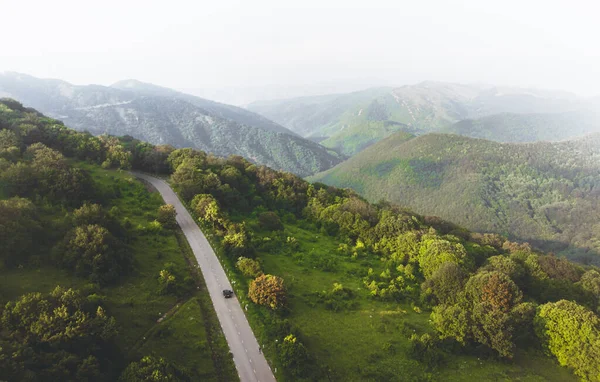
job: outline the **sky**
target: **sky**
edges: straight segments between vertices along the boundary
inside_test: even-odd
[[[257,99],[352,91],[371,86],[397,86],[429,80],[568,90],[584,96],[600,95],[600,25],[597,21],[600,3],[595,1],[513,0],[494,1],[480,0],[421,0],[417,1],[349,0],[289,1],[273,0],[121,1],[0,0],[0,8],[3,15],[0,25],[0,71],[15,71],[46,78],[58,78],[77,84],[108,84],[130,78],[182,90],[226,102],[241,104]]]

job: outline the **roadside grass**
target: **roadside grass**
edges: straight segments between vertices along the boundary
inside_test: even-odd
[[[214,365],[206,332],[197,328],[204,329],[205,325],[203,313],[200,308],[199,301],[195,298],[191,298],[180,306],[173,315],[167,318],[153,329],[145,342],[137,351],[140,355],[152,355],[169,359],[188,368],[193,380],[216,381],[220,380]],[[172,358],[174,354],[178,355],[176,359]]]
[[[172,263],[182,273],[193,272],[187,260],[186,248],[178,237],[178,231],[147,232],[144,228],[155,219],[157,208],[164,203],[159,193],[153,192],[127,172],[102,169],[94,165],[73,161],[73,165],[83,168],[91,172],[98,193],[109,196],[104,204],[107,209],[116,208],[115,212],[128,231],[128,244],[134,259],[134,271],[112,285],[101,288],[89,284],[88,280],[74,276],[64,270],[53,267],[46,261],[39,267],[28,265],[12,269],[0,269],[0,302],[4,302],[32,292],[48,293],[58,285],[80,289],[92,288],[104,297],[104,304],[108,313],[116,318],[119,332],[115,342],[123,356],[123,367],[128,362],[136,360],[145,354],[131,351],[156,324],[159,317],[180,302],[176,296],[158,294],[158,276],[165,263]],[[169,345],[170,351],[161,353],[163,357],[192,370],[204,380],[206,375],[212,375],[211,380],[228,381],[239,380],[225,340],[214,312],[210,299],[205,289],[200,288],[185,305],[189,311],[184,325],[181,318],[168,325],[172,334]],[[40,210],[44,224],[55,224],[59,227],[68,209],[44,206]],[[48,246],[39,253],[40,259],[49,258],[52,250]],[[149,349],[165,347],[151,342],[142,344]],[[196,348],[195,357],[189,351]],[[208,357],[202,349],[207,349]]]

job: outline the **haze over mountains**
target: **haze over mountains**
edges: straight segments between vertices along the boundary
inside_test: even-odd
[[[218,103],[157,86],[133,80],[122,81],[108,87],[96,85],[76,86],[60,80],[42,79],[11,72],[0,74],[0,96],[14,98],[27,105],[38,109],[48,115],[62,120],[69,126],[79,130],[86,130],[94,134],[128,135],[156,144],[168,144],[178,147],[193,147],[222,156],[241,155],[259,163],[305,176],[328,168],[340,162],[339,155],[314,142],[302,138],[280,125],[252,112],[233,106]]]
[[[516,141],[558,140],[579,136],[600,130],[598,114],[588,109],[597,109],[597,104],[566,92],[511,88],[479,85],[466,85],[429,81],[395,88],[376,88],[351,93],[258,102],[250,104],[248,108],[267,117],[301,135],[351,155],[386,137],[399,130],[419,135],[430,132],[447,131],[473,136],[482,136],[494,139]],[[485,120],[453,125],[467,119],[478,119],[484,117],[493,118]],[[545,130],[546,120],[553,120],[554,127],[549,130]],[[511,130],[511,135],[505,135],[504,130]],[[558,119],[554,120],[556,113],[562,113]],[[564,128],[558,128],[557,124],[564,124]],[[553,137],[554,132],[558,132],[557,136]]]

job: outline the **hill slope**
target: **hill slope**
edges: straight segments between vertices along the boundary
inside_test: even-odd
[[[87,130],[94,134],[128,135],[156,144],[168,144],[178,147],[195,147],[221,156],[238,155],[247,157],[258,163],[292,172],[304,176],[332,167],[340,161],[337,155],[317,143],[301,138],[283,127],[258,115],[236,107],[217,103],[156,86],[129,80],[107,87],[95,85],[85,86],[75,86],[60,80],[45,80],[14,73],[0,74],[0,96],[10,96],[55,118],[61,119],[77,130]]]
[[[0,101],[0,199],[15,196],[32,198],[0,200],[0,276],[0,299],[11,301],[0,308],[2,318],[0,374],[11,380],[75,380],[114,381],[151,380],[158,375],[167,380],[235,380],[233,364],[223,349],[208,306],[202,304],[208,293],[184,274],[187,269],[180,251],[188,246],[174,242],[177,231],[172,207],[160,205],[160,199],[117,167],[171,175],[171,183],[211,241],[278,380],[287,381],[384,381],[401,379],[457,381],[474,380],[575,381],[570,369],[558,366],[555,357],[583,378],[592,379],[600,368],[600,321],[597,315],[600,297],[598,268],[585,267],[539,253],[497,235],[474,234],[442,220],[424,217],[390,204],[371,205],[351,191],[309,183],[292,174],[256,166],[240,157],[218,158],[199,151],[156,146],[126,137],[95,137],[69,129],[13,101]],[[79,284],[84,294],[69,291],[14,297],[28,291],[45,291],[55,283]],[[132,363],[121,373],[130,357],[136,360],[141,353],[155,356]],[[189,298],[186,302],[168,309],[175,296]],[[107,285],[90,285],[100,275]],[[97,198],[102,205],[79,204]]]
[[[475,138],[481,138],[501,142],[521,142],[554,141],[566,140],[592,133],[600,132],[600,115],[590,110],[575,111],[562,113],[528,114],[502,113],[476,119],[461,120],[453,125],[446,131]]]
[[[439,216],[453,221],[473,230],[503,233],[514,239],[530,241],[546,250],[559,251],[580,255],[600,253],[600,243],[597,238],[600,218],[600,135],[591,136],[581,140],[557,143],[506,144],[452,135],[429,134],[406,141],[406,135],[398,134],[381,141],[339,165],[310,179],[335,186],[352,188],[372,201],[384,199],[407,206],[420,213]]]
[[[581,106],[576,97],[567,93],[544,91],[454,84],[428,81],[422,83],[395,88],[377,88],[354,93],[313,97],[306,97],[287,100],[263,101],[250,104],[248,108],[273,120],[306,137],[319,140],[323,145],[341,150],[345,154],[353,154],[398,130],[402,130],[417,134],[443,130],[464,119],[481,117],[505,112],[510,113],[550,113],[571,111]]]
[[[61,124],[13,101],[0,99],[0,279],[0,314],[3,318],[0,340],[0,374],[5,381],[85,381],[149,380],[152,373],[161,373],[165,379],[183,381],[197,380],[212,381],[237,380],[236,370],[205,285],[181,231],[177,227],[160,224],[159,208],[165,208],[161,196],[126,172],[114,168],[119,162],[108,158],[125,153],[117,138],[102,139],[68,129]]]

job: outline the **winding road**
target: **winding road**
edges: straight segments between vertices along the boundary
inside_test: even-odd
[[[201,270],[214,307],[231,352],[240,378],[242,382],[250,381],[269,382],[276,380],[263,354],[259,350],[259,345],[251,329],[238,300],[235,296],[229,299],[223,297],[222,290],[232,288],[226,274],[208,241],[196,223],[170,186],[163,180],[144,174],[132,172],[133,175],[148,182],[159,191],[165,202],[174,206],[177,213],[176,219],[192,249]]]

